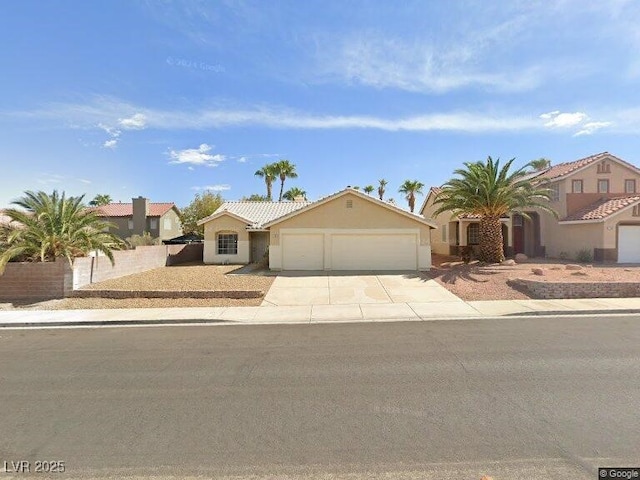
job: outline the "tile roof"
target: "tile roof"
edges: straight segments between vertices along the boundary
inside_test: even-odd
[[[97,211],[99,215],[107,217],[127,217],[133,215],[133,203],[111,203],[106,205],[92,208],[92,209]],[[153,203],[149,202],[149,212],[148,216],[162,216],[176,205],[173,203]]]
[[[579,169],[595,162],[609,158],[611,158],[637,171],[637,167],[607,152],[603,152],[570,162],[567,162],[551,166],[546,170],[539,174],[536,178],[547,179],[555,179],[569,174]]]
[[[443,189],[441,188],[443,187],[433,186],[430,189],[433,193],[437,195],[441,193]]]
[[[247,220],[251,228],[260,229],[265,224],[280,217],[305,207],[313,203],[308,201],[292,202],[246,201],[236,201],[234,202],[224,202],[212,215],[226,211],[241,217]]]
[[[609,199],[601,199],[596,202],[585,207],[564,218],[561,222],[572,221],[601,220],[617,212],[622,209],[640,201],[640,196],[636,195],[637,196],[632,196]]]

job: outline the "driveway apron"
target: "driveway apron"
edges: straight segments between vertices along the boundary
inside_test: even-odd
[[[288,272],[277,275],[261,306],[293,306],[375,304],[441,302],[463,302],[459,298],[444,288],[434,280],[425,278],[414,272]]]

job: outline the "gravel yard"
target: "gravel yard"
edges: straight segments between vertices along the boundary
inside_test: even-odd
[[[549,260],[533,259],[514,265],[481,265],[475,261],[465,266],[458,258],[439,255],[433,255],[432,261],[433,267],[426,275],[435,280],[456,295],[466,301],[485,300],[504,300],[526,299],[530,298],[527,294],[514,289],[507,284],[508,280],[518,278],[547,282],[640,282],[640,267],[636,266],[602,265],[582,266],[581,270],[567,270],[566,265],[571,262],[563,262],[559,260]],[[542,275],[533,274],[534,267],[542,270]],[[445,262],[454,262],[449,268],[440,266]]]
[[[93,284],[84,288],[94,290],[155,290],[174,291],[197,290],[260,290],[266,293],[273,282],[275,276],[243,273],[241,274],[232,274],[241,267],[232,265],[219,266],[197,264],[199,265],[180,265],[155,269],[145,272]],[[198,299],[191,298],[175,299],[154,299],[144,298],[122,299],[92,298],[67,298],[38,304],[38,308],[51,309],[84,309],[107,308],[157,308],[223,306],[256,306],[261,304],[263,298],[234,299],[228,298]]]

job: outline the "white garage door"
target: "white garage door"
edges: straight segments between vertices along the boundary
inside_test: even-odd
[[[618,263],[640,263],[640,226],[618,226]]]
[[[332,244],[332,253],[331,266],[332,270],[417,270],[417,236],[413,234],[389,234],[385,235],[377,234],[342,235],[335,234],[331,236]]]
[[[324,266],[324,234],[283,234],[281,241],[282,245],[282,268],[285,270],[323,270]]]

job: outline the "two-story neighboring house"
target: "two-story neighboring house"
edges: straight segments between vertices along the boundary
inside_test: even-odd
[[[589,251],[595,261],[610,261],[622,263],[640,263],[640,169],[608,152],[604,152],[581,159],[552,166],[544,171],[531,173],[532,181],[545,180],[552,191],[551,205],[559,215],[557,219],[545,212],[529,211],[529,219],[515,212],[503,220],[503,236],[505,240],[505,254],[525,253],[529,256],[541,256],[574,258],[581,249]],[[449,254],[457,253],[459,246],[478,244],[478,219],[464,215],[452,218],[450,214],[444,213],[434,219],[440,229],[432,231],[431,245],[434,253]],[[420,211],[421,215],[432,219],[435,208],[432,203],[439,190],[436,186],[431,189]]]
[[[140,235],[147,231],[153,238],[160,238],[160,240],[170,239],[183,234],[183,230],[180,221],[178,209],[174,203],[153,203],[141,196],[132,199],[132,203],[112,203],[94,208],[103,219],[115,224],[119,227],[110,231],[123,239],[135,234]]]

